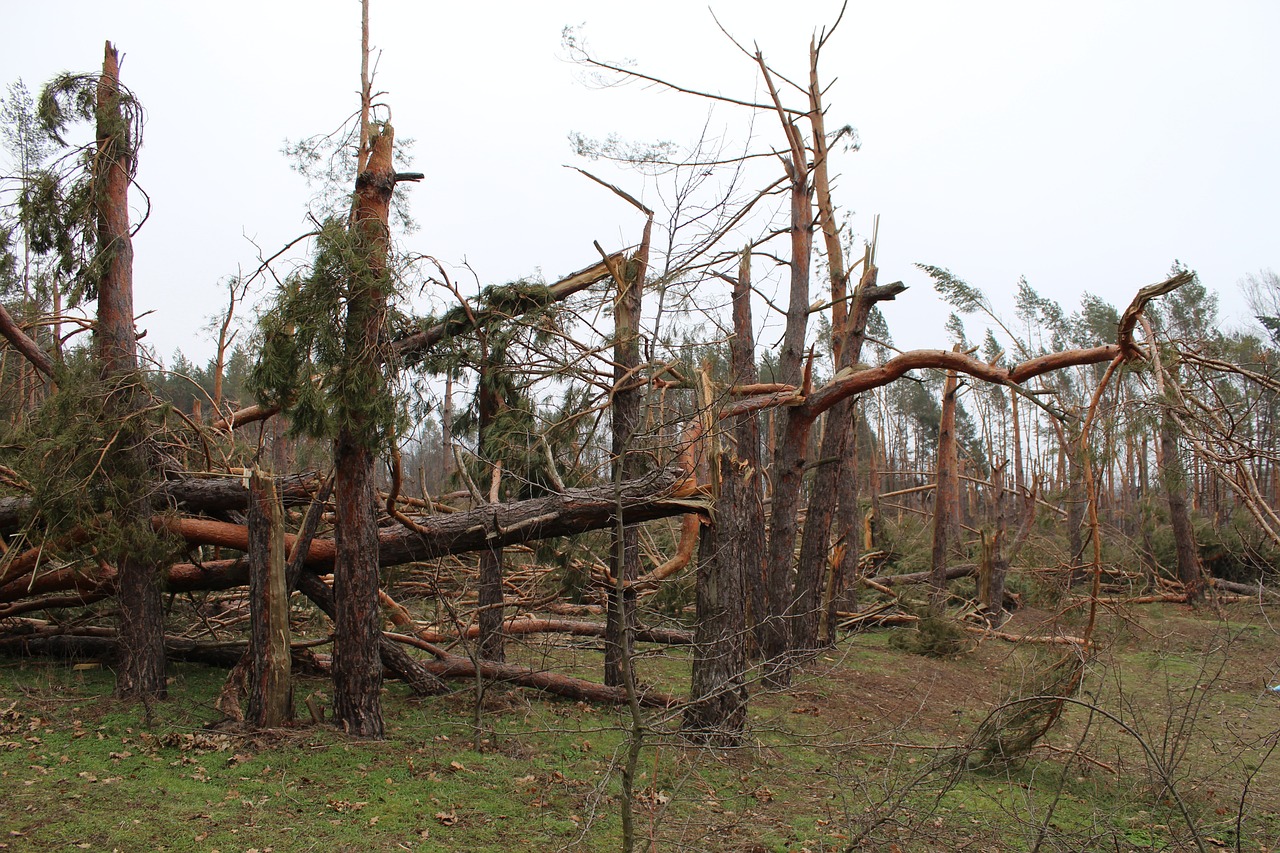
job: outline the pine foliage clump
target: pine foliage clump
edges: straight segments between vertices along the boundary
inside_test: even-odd
[[[156,484],[155,439],[164,429],[165,404],[135,400],[148,393],[141,375],[133,372],[104,382],[82,350],[77,350],[57,372],[57,390],[9,434],[2,449],[29,488],[31,525],[41,529],[31,537],[62,544],[59,556],[69,559],[97,555],[112,560],[121,554],[143,563],[161,563],[179,553],[176,538],[152,524],[149,497]]]
[[[263,403],[279,405],[289,414],[292,432],[317,438],[334,437],[345,428],[353,428],[370,449],[383,446],[398,432],[399,412],[394,393],[394,371],[388,363],[386,348],[371,360],[356,358],[352,348],[364,346],[360,335],[368,320],[383,325],[380,317],[368,317],[370,289],[392,295],[393,278],[390,273],[371,266],[357,239],[340,220],[330,219],[319,231],[313,264],[307,274],[289,278],[283,285],[274,304],[260,319],[262,343],[259,359],[250,376],[249,386]]]

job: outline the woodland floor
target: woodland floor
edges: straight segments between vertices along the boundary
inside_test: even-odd
[[[1280,842],[1280,696],[1266,689],[1280,679],[1280,611],[1254,602],[1194,612],[1176,604],[1143,605],[1102,617],[1103,646],[1047,743],[1017,764],[966,771],[963,749],[992,709],[1013,697],[1033,694],[1038,673],[1072,649],[985,639],[964,656],[933,660],[890,647],[891,628],[852,635],[804,668],[789,692],[753,692],[749,745],[733,751],[693,748],[675,733],[678,719],[650,718],[636,784],[638,851],[1020,850],[1274,850]],[[387,741],[367,744],[314,725],[251,735],[207,729],[224,671],[198,665],[173,665],[170,699],[151,708],[125,707],[110,699],[112,674],[92,663],[2,660],[0,669],[0,850],[343,851],[584,851],[620,849],[618,767],[630,718],[618,709],[568,702],[499,686],[488,688],[478,718],[474,686],[462,681],[446,696],[412,700],[398,683],[386,689]],[[598,643],[545,638],[512,646],[512,658],[596,679],[601,664]],[[638,665],[643,681],[675,693],[687,689],[688,650],[647,647]],[[1027,634],[1078,633],[1082,613],[1022,609],[1003,630]],[[309,693],[324,703],[325,680],[301,678],[294,693],[303,720]]]

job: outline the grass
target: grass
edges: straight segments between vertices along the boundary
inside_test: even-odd
[[[1108,646],[1090,663],[1082,690],[1042,747],[1012,765],[967,773],[957,751],[995,707],[1017,694],[1062,650],[987,641],[967,656],[927,659],[890,648],[888,631],[849,637],[807,666],[789,691],[753,693],[751,739],[739,750],[704,750],[681,741],[674,719],[653,718],[636,781],[640,849],[725,851],[934,850],[1156,850],[1209,849],[1271,850],[1280,844],[1280,770],[1270,751],[1280,733],[1280,699],[1262,689],[1280,673],[1276,636],[1256,606],[1234,605],[1226,620],[1163,604],[1107,619]],[[110,671],[34,660],[0,665],[0,844],[6,850],[306,851],[311,850],[616,850],[621,846],[616,764],[626,745],[626,717],[619,709],[569,702],[493,685],[485,694],[482,731],[475,730],[473,685],[459,681],[453,694],[419,701],[392,684],[385,695],[388,739],[378,744],[352,740],[330,727],[309,725],[263,733],[230,733],[208,728],[224,672],[191,664],[172,667],[171,699],[149,709],[115,702]],[[592,643],[547,643],[513,648],[517,658],[591,678],[601,665]],[[678,694],[688,681],[689,652],[677,649],[643,657],[639,673],[647,683]],[[302,719],[304,696],[329,690],[322,680],[299,679],[294,687]],[[1045,634],[1044,614],[1025,612],[1011,629]]]

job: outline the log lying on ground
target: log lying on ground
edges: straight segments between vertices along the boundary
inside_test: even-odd
[[[116,629],[89,626],[65,627],[33,620],[15,620],[0,625],[6,632],[0,636],[0,653],[16,656],[43,656],[76,660],[98,660],[110,663],[116,659],[118,641]],[[224,667],[234,666],[245,653],[248,644],[243,641],[200,641],[167,634],[163,640],[167,659]],[[311,663],[311,656],[305,651],[318,644],[314,642],[298,642],[291,645],[298,671],[321,674]]]
[[[248,504],[248,489],[243,478],[236,476],[198,477],[192,476],[159,483],[152,497],[152,507],[161,511],[173,509],[189,513],[213,513],[231,510],[245,510]],[[286,506],[305,506],[318,485],[318,475],[312,471],[283,477],[280,492]],[[8,534],[16,531],[30,511],[31,499],[24,497],[1,497],[0,502],[0,534]]]
[[[476,678],[478,665],[480,678],[505,682],[577,700],[615,704],[626,704],[629,700],[625,688],[613,687],[544,670],[538,670],[518,665],[481,660],[473,662],[470,658],[448,653],[429,642],[410,635],[384,633],[384,637],[425,650],[438,658],[423,665],[438,678]],[[680,703],[680,699],[654,691],[641,691],[638,697],[639,704],[645,707],[672,708]]]
[[[921,571],[907,574],[879,576],[863,579],[870,585],[877,585],[889,587],[929,582],[931,577],[931,571]],[[970,576],[976,573],[977,569],[976,564],[950,566],[946,571],[946,579],[950,580]]]
[[[597,623],[573,620],[524,617],[516,617],[503,621],[501,629],[503,633],[510,636],[544,633],[560,633],[575,636],[604,637],[605,625]],[[693,642],[692,632],[675,629],[636,627],[634,639],[639,641],[672,645],[687,645]],[[418,628],[415,633],[420,639],[433,643],[455,642],[460,639],[459,633]],[[479,625],[472,625],[460,635],[468,639],[479,637]]]

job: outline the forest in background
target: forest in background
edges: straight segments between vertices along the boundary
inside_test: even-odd
[[[969,633],[999,633],[1014,609],[1083,595],[1088,616],[1073,634],[1007,637],[1066,649],[1047,669],[1056,696],[987,744],[1004,758],[1027,752],[1059,719],[1094,651],[1095,611],[1108,603],[1156,601],[1211,609],[1242,595],[1265,598],[1280,558],[1280,444],[1275,437],[1280,371],[1280,277],[1265,271],[1245,279],[1258,330],[1225,330],[1211,290],[1178,261],[1122,308],[1094,296],[1066,307],[1019,281],[1014,317],[999,317],[982,291],[944,267],[924,267],[954,311],[938,350],[897,351],[883,305],[911,300],[901,283],[878,282],[876,234],[859,242],[843,228],[829,151],[858,141],[852,126],[829,130],[819,61],[835,26],[814,36],[804,79],[792,83],[759,53],[743,47],[744,68],[763,82],[763,102],[697,93],[774,128],[734,151],[707,139],[688,146],[576,139],[584,176],[636,211],[636,243],[584,251],[584,270],[562,279],[494,283],[471,298],[436,259],[398,247],[418,174],[396,160],[395,132],[364,68],[360,116],[339,136],[305,140],[293,153],[322,189],[306,268],[278,271],[269,259],[252,275],[230,280],[215,358],[200,366],[175,353],[166,365],[139,346],[131,295],[132,176],[143,133],[140,104],[120,80],[110,44],[101,73],[60,76],[35,96],[10,86],[2,115],[8,169],[3,210],[0,513],[0,648],[111,659],[119,697],[149,703],[166,695],[166,657],[203,655],[230,668],[218,705],[231,721],[270,729],[292,718],[291,672],[310,666],[333,676],[333,721],[352,735],[381,738],[384,671],[425,696],[446,691],[446,679],[509,683],[631,708],[634,772],[649,708],[678,709],[677,724],[693,742],[732,747],[748,735],[751,692],[780,689],[845,631],[900,623],[918,652],[954,652]],[[601,637],[604,661],[598,682],[506,660],[511,640],[544,632]],[[646,688],[636,642],[693,646],[688,694]],[[589,171],[596,161],[620,163],[669,205],[657,211]],[[315,607],[331,620],[332,653],[292,639],[300,613]],[[596,57],[569,32],[566,47],[593,74],[647,80],[641,71]],[[455,306],[436,316],[414,316],[410,296],[424,286],[453,294]],[[272,281],[252,328],[242,323],[250,289]],[[761,310],[781,318],[781,340],[757,340]],[[776,305],[756,280],[781,282],[788,301]],[[228,606],[247,617],[225,627]]]

